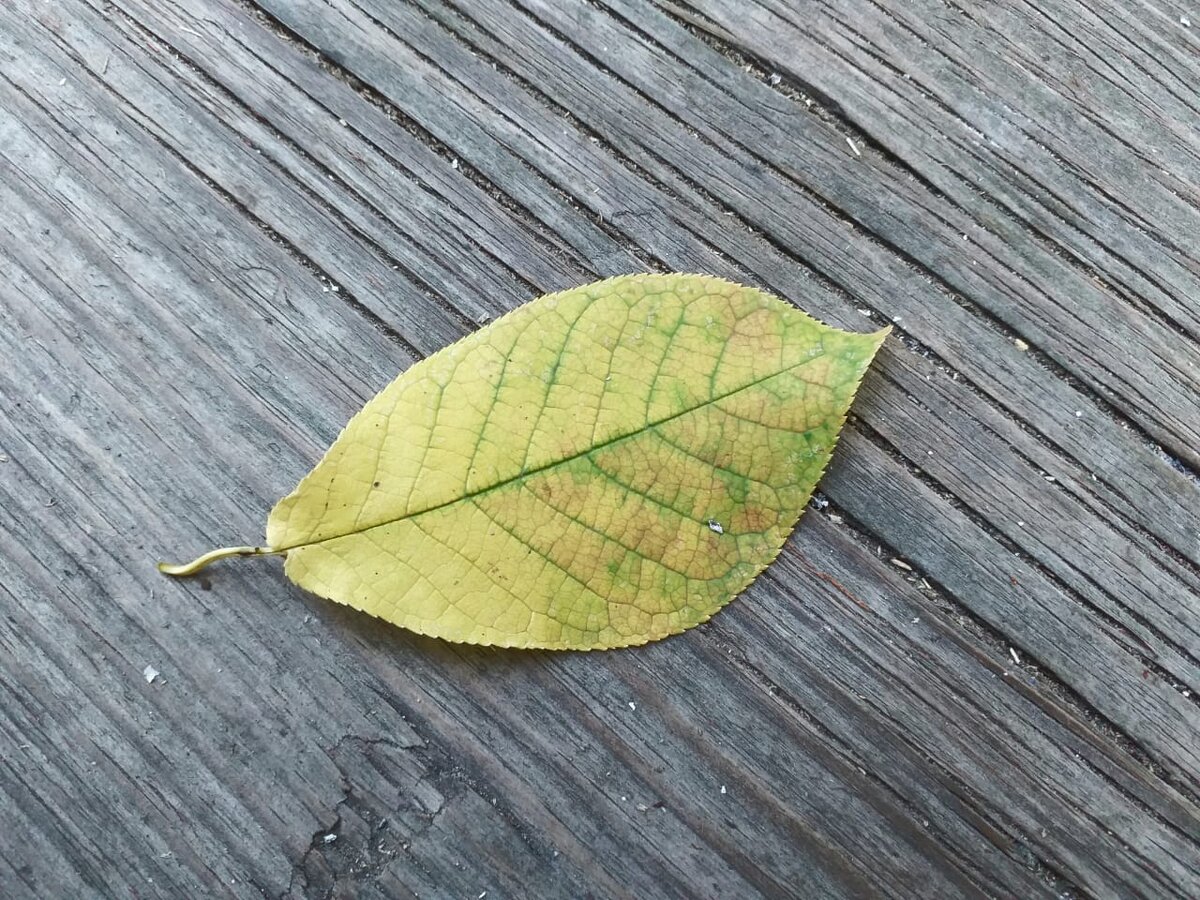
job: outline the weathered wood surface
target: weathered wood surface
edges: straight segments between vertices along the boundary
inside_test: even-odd
[[[1039,896],[1200,897],[1200,256],[1199,28],[1165,3],[677,2],[198,0],[21,0],[0,5],[0,309],[0,893],[6,897]],[[641,270],[707,271],[764,286],[837,325],[896,324],[822,488],[829,505],[809,511],[776,566],[739,602],[698,631],[641,650],[597,655],[518,654],[443,645],[388,628],[290,588],[273,563],[228,564],[201,581],[165,582],[153,561],[256,537],[269,507],[308,468],[355,408],[403,367],[533,295],[615,273]]]

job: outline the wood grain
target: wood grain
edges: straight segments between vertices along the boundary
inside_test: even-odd
[[[1200,896],[1200,313],[1197,31],[1165,4],[838,2],[828,4],[507,0],[17,2],[0,14],[0,610],[0,893],[7,897],[255,897]],[[273,562],[229,564],[194,582],[163,581],[153,561],[257,538],[270,505],[304,473],[354,410],[399,370],[534,295],[613,273],[700,270],[760,285],[843,327],[896,326],[817,498],[776,565],[737,603],[696,632],[636,651],[596,655],[519,654],[443,645],[385,627],[290,588]]]

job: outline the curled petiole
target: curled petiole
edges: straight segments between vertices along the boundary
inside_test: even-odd
[[[283,552],[264,547],[241,546],[215,549],[185,564],[172,564],[159,562],[157,568],[163,574],[176,577],[184,577],[193,575],[217,560],[232,557],[245,557],[271,555]]]

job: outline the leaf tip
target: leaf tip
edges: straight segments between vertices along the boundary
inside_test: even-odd
[[[860,345],[865,353],[864,360],[865,364],[864,369],[873,362],[879,351],[894,331],[894,326],[888,325],[876,331],[867,333],[857,333],[862,342]]]

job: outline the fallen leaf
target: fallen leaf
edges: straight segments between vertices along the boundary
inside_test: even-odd
[[[187,575],[224,556],[286,554],[286,575],[312,592],[421,633],[454,641],[527,648],[600,649],[643,644],[703,623],[747,586],[776,557],[827,464],[861,377],[888,331],[857,335],[828,327],[769,294],[714,278],[694,275],[628,275],[541,297],[411,367],[356,414],[322,460],[269,514],[266,546],[216,550],[184,566],[159,565],[166,574]]]

